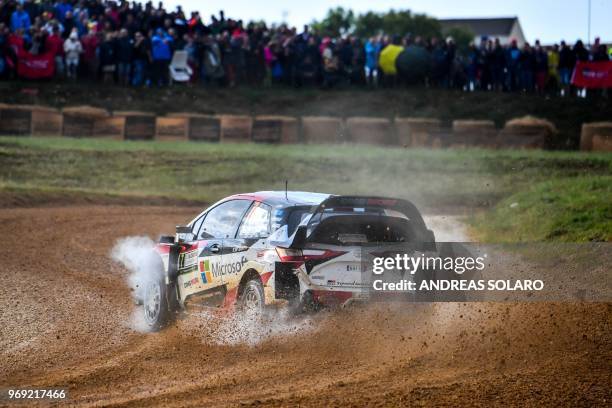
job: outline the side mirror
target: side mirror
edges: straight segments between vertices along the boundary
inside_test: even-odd
[[[192,228],[188,226],[176,226],[176,236],[175,240],[176,242],[183,241],[190,241],[194,239],[194,235],[192,232]]]
[[[295,233],[294,238],[291,244],[290,248],[300,248],[304,246],[306,242],[307,232],[307,226],[303,225],[298,227]]]

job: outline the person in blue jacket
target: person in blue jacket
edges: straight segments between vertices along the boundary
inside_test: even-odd
[[[11,18],[11,31],[14,32],[22,28],[24,32],[28,31],[31,25],[31,21],[29,16],[27,12],[23,8],[23,4],[17,4],[16,10],[12,13]]]
[[[155,85],[161,86],[168,83],[168,73],[170,61],[172,57],[172,37],[160,28],[158,28],[153,36],[151,40],[151,51],[153,66],[153,81]]]

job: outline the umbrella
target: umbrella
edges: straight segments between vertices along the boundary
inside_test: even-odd
[[[398,55],[395,61],[397,71],[404,80],[411,83],[422,82],[430,71],[431,67],[431,56],[427,50],[420,46],[410,45]]]

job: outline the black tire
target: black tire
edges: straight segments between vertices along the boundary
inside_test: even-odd
[[[265,298],[263,286],[259,279],[251,279],[243,286],[238,302],[238,307],[242,312],[251,313],[261,313],[265,306]]]
[[[159,277],[160,278],[153,278],[145,283],[143,303],[143,313],[145,322],[148,328],[152,331],[157,331],[163,328],[171,321],[172,315],[168,302],[167,290],[168,290],[163,278]]]

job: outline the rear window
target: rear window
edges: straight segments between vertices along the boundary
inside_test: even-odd
[[[333,216],[323,217],[321,221],[312,226],[311,232],[308,238],[308,242],[330,245],[349,246],[357,246],[371,244],[412,242],[415,238],[415,233],[408,219],[378,215],[335,215]]]

